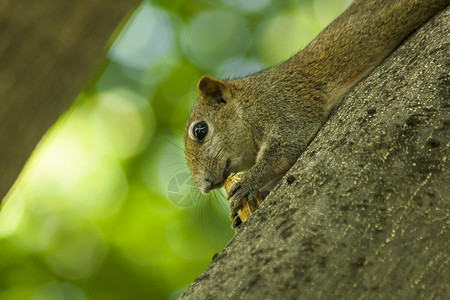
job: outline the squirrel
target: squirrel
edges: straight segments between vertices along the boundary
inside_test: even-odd
[[[343,96],[387,57],[416,29],[449,4],[450,0],[356,0],[301,51],[277,66],[241,78],[221,80],[206,76],[202,77],[197,85],[199,97],[186,123],[184,138],[186,160],[194,180],[202,193],[208,193],[214,189],[222,187],[225,180],[231,173],[245,171],[241,180],[232,187],[228,197],[232,197],[230,208],[234,227],[238,226],[237,213],[245,198],[256,209],[256,194],[266,186],[279,180],[293,165],[326,121],[331,111]]]

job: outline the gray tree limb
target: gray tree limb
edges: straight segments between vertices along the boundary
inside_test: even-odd
[[[181,299],[421,299],[450,299],[450,234],[449,230],[450,212],[449,138],[450,122],[450,10],[448,9],[422,27],[347,96],[288,174],[226,247],[203,273],[185,292]]]
[[[79,92],[88,82],[95,65],[98,67],[106,52],[106,45],[114,31],[127,14],[140,3],[140,0],[109,1],[105,0],[58,1],[50,0],[31,1],[2,0],[0,4],[0,202],[13,184],[28,158],[38,142],[47,130],[71,104]]]

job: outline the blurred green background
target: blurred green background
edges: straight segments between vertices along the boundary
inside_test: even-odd
[[[184,159],[182,138],[185,121],[196,98],[196,83],[204,73],[223,78],[245,75],[279,63],[303,47],[349,4],[349,0],[191,0],[144,1],[130,18],[107,54],[107,65],[98,80],[80,94],[74,105],[53,127],[41,141],[9,197],[3,204],[0,219],[0,299],[175,299],[207,267],[215,253],[221,251],[234,234],[228,218],[228,205],[221,191],[206,197],[200,194],[191,181]]]

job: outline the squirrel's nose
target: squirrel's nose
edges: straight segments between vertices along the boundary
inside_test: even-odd
[[[199,188],[203,194],[208,194],[210,191],[212,186],[212,182],[208,179],[205,179],[202,183],[202,184]]]

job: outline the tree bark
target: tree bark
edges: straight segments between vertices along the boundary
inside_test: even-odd
[[[0,4],[0,145],[0,200],[4,197],[14,182],[37,143],[46,131],[71,104],[82,88],[86,86],[94,66],[98,67],[106,52],[106,45],[112,34],[122,20],[141,0],[112,1],[102,0],[63,1],[45,0],[36,1],[2,0]]]
[[[415,33],[398,49],[346,96],[308,148],[278,186],[268,197],[222,252],[217,255],[209,267],[187,289],[181,299],[444,299],[450,299],[450,236],[449,232],[450,214],[449,138],[450,120],[450,58],[450,9],[432,19]]]

